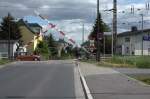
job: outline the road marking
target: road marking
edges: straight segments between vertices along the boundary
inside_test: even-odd
[[[74,85],[75,89],[76,99],[85,99],[84,93],[80,79],[80,75],[78,71],[78,69],[75,65],[74,69],[74,73],[75,83]]]
[[[81,83],[83,87],[85,94],[85,98],[88,99],[93,99],[93,97],[88,86],[86,81],[82,73],[81,72],[79,65],[79,63],[76,59],[75,62],[76,67],[77,66],[80,77],[81,81]]]

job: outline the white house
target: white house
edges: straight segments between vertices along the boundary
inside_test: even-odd
[[[125,32],[118,34],[117,43],[117,53],[123,55],[150,55],[150,29],[146,29],[142,31],[143,30],[137,30],[137,28],[136,27],[132,27],[132,30],[127,32]]]
[[[8,40],[0,40],[0,58],[8,58]],[[15,54],[17,49],[18,41],[14,40],[10,40],[10,57],[13,58],[14,58]],[[23,50],[26,51],[26,49]]]

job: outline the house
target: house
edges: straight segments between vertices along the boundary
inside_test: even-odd
[[[29,52],[27,53],[32,54],[34,50],[32,49],[34,49],[34,45],[32,41],[34,40],[34,36],[41,32],[42,27],[35,23],[29,23],[25,21],[22,19],[18,21],[19,27],[22,37],[21,36],[21,41],[23,41],[22,47],[19,48],[22,48],[18,51],[23,52]],[[8,58],[8,40],[0,40],[0,57],[3,58]],[[18,44],[18,40],[11,40],[10,43],[10,56],[13,57],[15,56],[16,51]],[[0,30],[1,32],[1,27]],[[28,46],[25,46],[26,45]]]
[[[0,58],[8,58],[8,54],[9,50],[8,47],[9,49],[9,44],[8,40],[0,40]],[[18,41],[14,40],[10,40],[10,56],[12,59],[15,55],[15,53],[17,49]]]
[[[117,39],[117,54],[126,55],[150,55],[150,29],[145,29],[142,31],[143,30],[138,30],[137,27],[133,27],[132,26],[131,31],[129,31],[118,34]]]
[[[28,53],[32,54],[34,50],[34,43],[32,41],[34,40],[34,36],[41,32],[42,28],[41,26],[36,23],[29,23],[25,21],[23,19],[19,20],[19,24],[20,28],[19,26],[22,36],[21,40],[23,41],[23,45],[27,45],[26,48]]]

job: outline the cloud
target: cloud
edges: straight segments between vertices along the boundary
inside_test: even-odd
[[[2,17],[6,16],[8,12],[11,12],[13,16],[21,18],[28,15],[34,15],[34,10],[35,10],[39,11],[42,15],[46,17],[52,22],[56,23],[62,30],[66,32],[77,40],[81,40],[82,32],[81,34],[82,29],[82,25],[78,22],[81,20],[84,20],[85,26],[85,31],[86,39],[92,28],[92,24],[94,23],[96,16],[96,6],[97,0],[0,0],[0,17]],[[121,24],[125,22],[131,22],[134,26],[133,22],[137,22],[141,20],[140,16],[139,15],[140,12],[133,15],[130,14],[130,8],[132,4],[133,6],[134,4],[135,8],[140,8],[144,9],[145,5],[144,1],[142,0],[141,1],[137,0],[118,0],[118,28],[119,32],[128,30],[129,28],[129,26],[125,26]],[[112,24],[112,12],[104,12],[104,10],[111,9],[112,9],[113,6],[112,3],[113,0],[100,0],[100,8],[104,22],[105,22],[110,25]],[[149,20],[150,18],[148,13],[145,17],[146,20]],[[124,14],[119,12],[126,11],[126,13]],[[79,35],[80,37],[80,38],[78,37]],[[75,23],[70,23],[73,22]]]

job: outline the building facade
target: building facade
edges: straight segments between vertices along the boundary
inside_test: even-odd
[[[143,30],[143,31],[135,29],[130,30],[132,31],[126,32],[125,32],[118,34],[117,45],[117,54],[126,55],[150,55],[150,29]]]
[[[0,40],[0,58],[8,58],[8,43],[9,45],[8,41],[9,40]],[[17,47],[18,42],[15,40],[10,40],[10,56],[12,59],[15,55]]]

